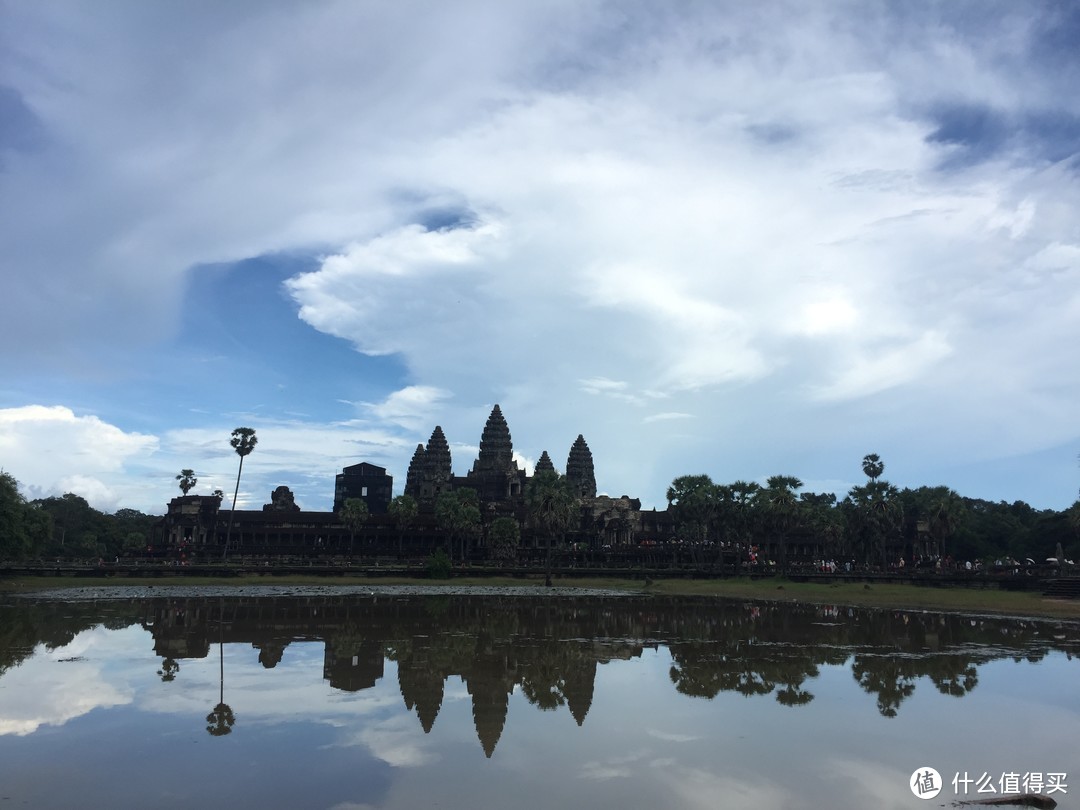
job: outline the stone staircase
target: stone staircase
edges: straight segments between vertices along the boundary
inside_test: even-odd
[[[1045,589],[1043,595],[1050,598],[1071,599],[1080,599],[1080,576],[1074,576],[1072,577],[1063,577],[1049,580]]]

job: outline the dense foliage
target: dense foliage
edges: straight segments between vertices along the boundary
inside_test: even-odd
[[[130,509],[121,509],[111,515],[92,508],[84,498],[70,493],[28,502],[19,492],[17,482],[10,474],[0,472],[0,559],[56,558],[112,558],[143,550],[152,543],[154,525],[159,518]]]
[[[885,566],[897,561],[885,558],[886,549],[904,548],[909,559],[914,553],[918,537],[931,538],[944,558],[989,562],[1031,559],[1040,564],[1057,555],[1059,546],[1068,560],[1080,558],[1080,500],[1066,511],[1038,510],[1022,501],[1007,503],[964,497],[944,486],[899,489],[882,478],[886,464],[874,453],[862,459],[866,482],[855,486],[840,500],[832,493],[797,492],[802,483],[792,476],[772,476],[764,487],[743,481],[716,485],[707,474],[676,477],[666,494],[678,537],[682,542],[733,543],[747,549],[754,544],[778,540],[782,555],[790,542],[810,541],[830,556]]]

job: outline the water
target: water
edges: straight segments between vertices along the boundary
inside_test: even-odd
[[[375,594],[148,598],[67,601],[14,599],[0,604],[0,807],[307,808],[717,808],[908,808],[997,795],[976,793],[979,777],[999,791],[1010,773],[1065,784],[1054,796],[1061,807],[1076,806],[1080,733],[1080,626],[1072,623],[677,598],[463,595],[418,596],[389,589]],[[939,770],[946,787],[934,801],[920,802],[908,785],[922,765]],[[966,772],[972,780],[965,798],[951,782]]]

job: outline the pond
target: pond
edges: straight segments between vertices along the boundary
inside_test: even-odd
[[[165,808],[670,808],[911,808],[1000,795],[1001,790],[1040,791],[1064,807],[1075,806],[1080,714],[1080,625],[1066,622],[709,599],[505,592],[417,594],[416,589],[255,589],[207,594],[161,588],[152,591],[68,592],[45,598],[12,597],[0,602],[0,808],[142,807]]]

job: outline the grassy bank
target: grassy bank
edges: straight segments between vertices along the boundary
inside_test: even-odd
[[[903,584],[821,583],[799,583],[774,579],[661,580],[648,584],[636,580],[598,579],[555,580],[561,588],[608,589],[641,594],[682,595],[804,603],[1002,614],[1020,616],[1080,619],[1080,601],[1047,599],[1036,593],[953,587],[939,588]],[[292,585],[332,587],[338,585],[437,585],[503,587],[542,585],[542,579],[501,578],[455,578],[451,580],[422,580],[406,578],[387,578],[299,576],[265,577],[254,576],[225,579],[214,577],[187,577],[175,580],[156,578],[29,577],[0,580],[0,593],[24,593],[70,587],[87,588],[132,585],[197,587],[201,585],[223,586]]]

